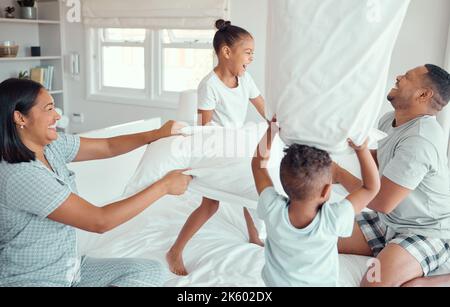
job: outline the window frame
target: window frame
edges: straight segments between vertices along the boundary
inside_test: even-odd
[[[87,100],[116,103],[129,105],[177,109],[180,92],[164,91],[164,48],[176,48],[213,49],[212,43],[196,42],[185,42],[163,43],[161,30],[156,30],[146,29],[146,38],[143,43],[129,42],[103,42],[101,39],[101,32],[106,28],[86,28],[86,40],[87,58],[86,64],[87,78]],[[145,76],[145,86],[144,90],[113,87],[104,87],[102,81],[103,67],[102,46],[143,46],[144,50]],[[213,65],[217,63],[215,55]]]
[[[155,36],[155,48],[157,51],[154,58],[155,60],[154,66],[158,77],[154,79],[157,80],[155,89],[157,89],[156,94],[159,99],[166,101],[171,101],[179,99],[179,92],[168,91],[164,91],[164,69],[163,65],[164,61],[164,48],[188,49],[192,49],[213,50],[213,46],[212,43],[195,42],[183,42],[163,43],[161,35],[161,31],[157,31],[157,33]],[[214,63],[216,62],[214,58]],[[214,68],[212,66],[211,70]]]

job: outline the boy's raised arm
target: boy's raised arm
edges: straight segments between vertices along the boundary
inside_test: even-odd
[[[273,186],[273,183],[267,169],[267,164],[270,158],[270,151],[272,144],[273,139],[278,131],[277,127],[275,122],[272,122],[263,138],[261,140],[256,149],[254,157],[252,160],[252,169],[257,191],[259,195],[267,188]]]
[[[378,193],[380,189],[380,179],[378,169],[372,155],[367,147],[368,141],[367,141],[361,146],[355,146],[353,142],[349,141],[350,146],[355,150],[361,167],[362,179],[362,186],[351,193],[347,198],[352,204],[355,210],[355,213],[359,213],[375,198]]]

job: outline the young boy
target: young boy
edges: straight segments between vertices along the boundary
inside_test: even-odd
[[[349,140],[349,145],[356,151],[362,170],[363,186],[338,203],[328,203],[332,187],[332,160],[327,152],[310,147],[295,144],[285,150],[286,155],[281,163],[280,170],[281,183],[289,198],[287,199],[276,192],[269,174],[265,167],[273,138],[277,131],[269,127],[266,135],[259,144],[252,162],[252,167],[257,190],[260,196],[258,207],[258,215],[264,220],[267,230],[267,236],[265,253],[266,263],[263,269],[262,276],[267,286],[273,287],[294,286],[338,286],[339,267],[337,243],[339,237],[350,237],[353,230],[355,214],[363,210],[379,191],[380,181],[376,165],[367,147],[367,142],[358,148]]]

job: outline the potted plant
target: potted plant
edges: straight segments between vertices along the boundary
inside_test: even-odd
[[[18,77],[18,79],[29,79],[29,76],[28,71],[24,70],[25,71],[20,71]]]
[[[26,19],[37,19],[37,10],[35,6],[36,2],[36,0],[19,0],[17,1],[20,7],[21,11],[21,18]]]
[[[5,18],[15,18],[14,14],[13,14],[15,11],[15,7],[11,6],[7,6],[5,9]]]

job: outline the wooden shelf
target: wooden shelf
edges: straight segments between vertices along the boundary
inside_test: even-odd
[[[36,0],[37,14],[37,19],[22,19],[16,4],[15,18],[5,18],[3,13],[4,7],[17,2],[13,0],[0,0],[0,41],[15,41],[19,47],[19,51],[16,57],[0,57],[0,82],[14,76],[18,76],[20,72],[27,71],[29,76],[31,68],[40,67],[53,66],[53,77],[51,89],[47,92],[52,95],[56,106],[63,110],[67,108],[64,74],[64,66],[63,64],[65,51],[64,48],[64,19],[66,12],[65,4],[66,0]],[[31,56],[30,46],[41,46],[41,56]]]
[[[32,61],[51,60],[59,60],[63,57],[59,56],[42,56],[40,57],[13,57],[15,58],[9,57],[0,57],[0,62],[4,62],[23,61]]]
[[[0,23],[6,23],[25,24],[56,24],[56,25],[60,24],[60,21],[50,20],[39,20],[29,19],[9,18],[0,18]]]

